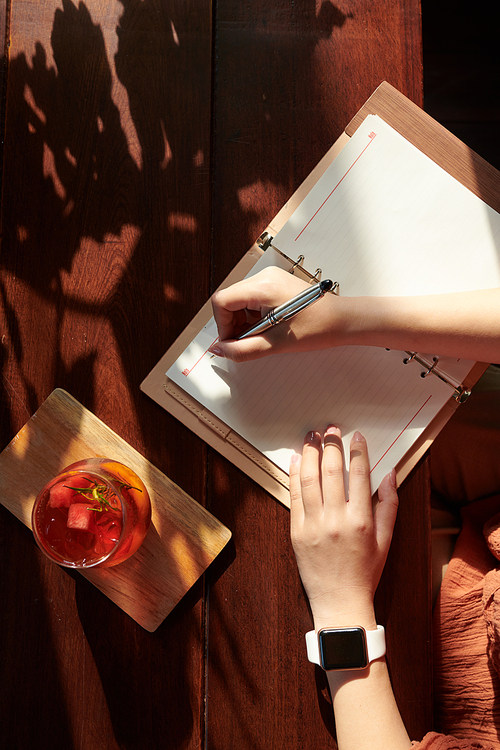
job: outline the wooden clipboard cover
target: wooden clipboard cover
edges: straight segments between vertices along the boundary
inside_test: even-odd
[[[368,114],[376,114],[417,148],[494,209],[500,212],[500,173],[442,126],[388,83],[383,82],[349,123],[345,130],[265,230],[272,236],[278,232],[336,157]],[[210,299],[180,335],[141,384],[141,390],[253,479],[280,502],[289,507],[288,475],[168,378],[164,375],[212,316]],[[398,484],[409,474],[458,406],[450,390],[450,400],[410,449],[396,468]],[[256,241],[218,288],[224,288],[242,279],[264,252]],[[462,385],[471,388],[487,368],[487,364],[478,362]]]

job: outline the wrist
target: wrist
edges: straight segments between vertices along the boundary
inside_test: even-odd
[[[313,611],[314,630],[318,631],[323,628],[328,627],[345,627],[354,625],[363,627],[367,630],[376,630],[377,624],[373,603],[364,604],[334,607]]]
[[[324,628],[333,627],[339,627],[360,626],[367,630],[375,630],[377,627],[377,622],[373,608],[371,613],[353,610],[350,612],[338,613],[340,612],[333,612],[329,615],[313,616],[314,628],[316,632]]]
[[[443,324],[439,321],[432,323],[432,309],[425,316],[422,312],[422,303],[418,297],[405,298],[397,297],[364,297],[349,298],[349,316],[346,320],[345,343],[353,345],[372,346],[400,350],[411,349],[421,349],[425,339],[435,327]],[[426,323],[426,329],[421,326],[424,319]]]
[[[380,298],[364,297],[347,297],[327,295],[329,299],[328,320],[327,326],[329,331],[329,346],[341,346],[360,345],[369,346],[374,344],[372,340],[374,331],[378,331],[377,335],[384,336],[382,329],[385,324],[379,306]]]
[[[349,297],[343,298],[343,306],[341,310],[340,326],[342,343],[346,345],[379,346],[385,346],[385,341],[391,336],[390,326],[394,324],[393,318],[387,315],[384,304],[384,299],[379,297]]]
[[[363,328],[364,305],[360,303],[360,298],[329,295],[325,295],[328,299],[328,309],[325,315],[326,319],[324,326],[328,333],[328,346],[333,347],[357,344],[358,340]]]

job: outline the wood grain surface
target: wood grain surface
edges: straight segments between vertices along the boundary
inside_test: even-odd
[[[418,104],[422,104],[420,10],[418,0],[264,0],[169,0],[0,0],[6,38],[0,302],[1,450],[5,447],[55,388],[64,389],[233,532],[230,542],[154,633],[148,633],[80,576],[48,563],[35,545],[31,533],[12,513],[0,506],[0,706],[1,744],[10,748],[46,747],[104,750],[180,749],[251,750],[336,748],[333,719],[324,677],[306,661],[303,636],[312,623],[290,546],[288,511],[138,390],[143,379],[384,78]],[[398,701],[412,738],[420,738],[431,724],[427,469],[424,464],[405,483],[392,554],[379,591],[378,617],[388,630],[390,667]],[[19,461],[20,482],[29,467]]]

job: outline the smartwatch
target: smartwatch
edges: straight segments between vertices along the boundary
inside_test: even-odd
[[[384,656],[386,652],[385,631],[382,626],[377,625],[377,630],[366,630],[362,627],[324,628],[317,632],[313,630],[305,635],[308,660],[320,666],[327,671],[345,671],[365,669],[374,660]]]

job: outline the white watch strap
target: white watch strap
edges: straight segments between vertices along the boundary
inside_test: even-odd
[[[385,655],[386,651],[385,630],[383,626],[377,625],[377,630],[365,630],[369,663]],[[305,637],[306,641],[307,654],[309,661],[320,666],[321,664],[318,635],[315,629],[307,633]]]

